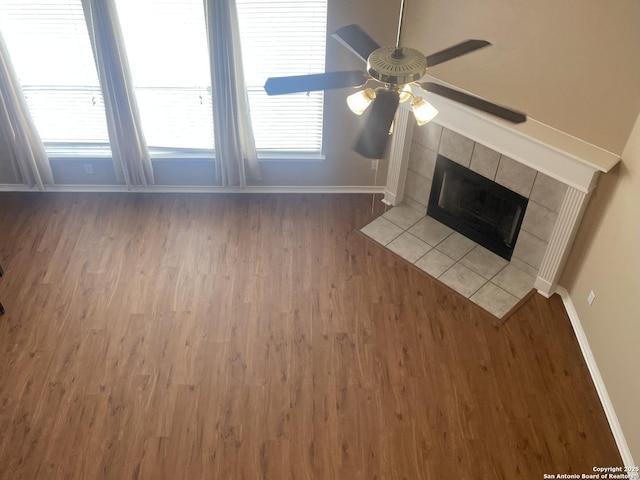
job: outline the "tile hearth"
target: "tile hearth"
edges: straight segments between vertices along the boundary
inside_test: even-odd
[[[518,260],[509,262],[420,211],[404,203],[390,209],[371,223],[362,228],[361,232],[459,293],[500,319],[531,291],[535,281],[535,277],[530,270],[518,266]]]

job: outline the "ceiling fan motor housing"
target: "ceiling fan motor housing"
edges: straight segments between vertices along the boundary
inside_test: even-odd
[[[423,77],[427,68],[427,61],[425,56],[417,50],[405,47],[398,49],[394,47],[381,47],[371,53],[368,58],[367,63],[367,69],[369,74],[375,79],[381,82],[396,85],[402,85],[416,81]]]

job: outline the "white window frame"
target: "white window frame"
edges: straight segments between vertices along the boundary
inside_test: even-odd
[[[112,156],[109,143],[71,142],[54,142],[44,141],[47,153],[50,158],[107,158]],[[321,119],[320,134],[320,144],[317,151],[273,150],[258,149],[258,157],[261,162],[318,162],[326,159],[323,151],[324,121]],[[215,160],[215,149],[189,148],[156,148],[149,146],[151,157],[155,160],[170,160],[178,158],[202,159],[208,161]],[[320,0],[325,2],[324,37],[322,42],[326,42],[326,20],[327,0]],[[317,73],[325,70],[321,68],[302,73]],[[91,49],[90,41],[87,34],[86,48]],[[322,104],[321,118],[324,118],[324,98]],[[263,0],[264,5],[272,5],[268,0]],[[304,3],[304,0],[296,0],[296,2]],[[32,0],[31,3],[37,4],[39,2]],[[323,65],[326,60],[323,55]],[[46,5],[47,0],[41,2]],[[326,49],[323,45],[323,54]],[[14,0],[17,4],[20,0]]]
[[[299,139],[291,148],[264,148],[260,143],[260,117],[270,119],[265,124],[277,124],[277,118],[270,118],[268,110],[269,101],[283,109],[281,102],[296,101],[295,96],[304,98],[305,94],[298,94],[269,97],[262,90],[264,83],[268,77],[320,73],[325,72],[328,4],[327,0],[236,0],[240,26],[240,37],[243,53],[245,80],[248,90],[258,157],[261,162],[301,161],[306,162],[322,161],[326,158],[324,154],[324,92],[314,92],[315,111],[316,121],[308,121],[310,135],[315,136],[315,144],[308,148],[301,148],[306,133],[303,126],[296,132],[297,123],[305,125],[304,119],[292,119],[293,136]],[[261,94],[259,98],[252,96],[251,91]],[[263,139],[269,134],[262,132]],[[269,58],[269,52],[275,55]],[[304,25],[306,19],[309,23]]]

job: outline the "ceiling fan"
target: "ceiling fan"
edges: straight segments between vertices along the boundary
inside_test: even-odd
[[[431,82],[416,83],[429,68],[490,45],[486,40],[468,40],[427,56],[417,50],[400,46],[405,0],[401,0],[396,46],[380,47],[368,34],[357,25],[350,25],[340,28],[332,36],[367,64],[367,72],[356,70],[339,71],[315,74],[268,78],[264,87],[267,95],[275,95],[352,87],[362,87],[371,80],[376,82],[374,87],[358,91],[347,98],[347,103],[353,112],[360,115],[372,104],[371,110],[354,148],[356,152],[367,158],[381,158],[384,154],[395,113],[400,103],[411,99],[411,106],[418,124],[423,125],[436,116],[438,111],[423,98],[412,94],[410,86],[415,84],[424,90],[488,113],[513,123],[521,123],[527,120],[525,114],[448,87]]]

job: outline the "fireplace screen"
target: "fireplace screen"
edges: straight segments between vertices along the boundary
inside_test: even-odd
[[[524,197],[456,163],[440,155],[437,160],[428,208],[429,215],[506,259],[510,260],[518,235],[528,200]]]

